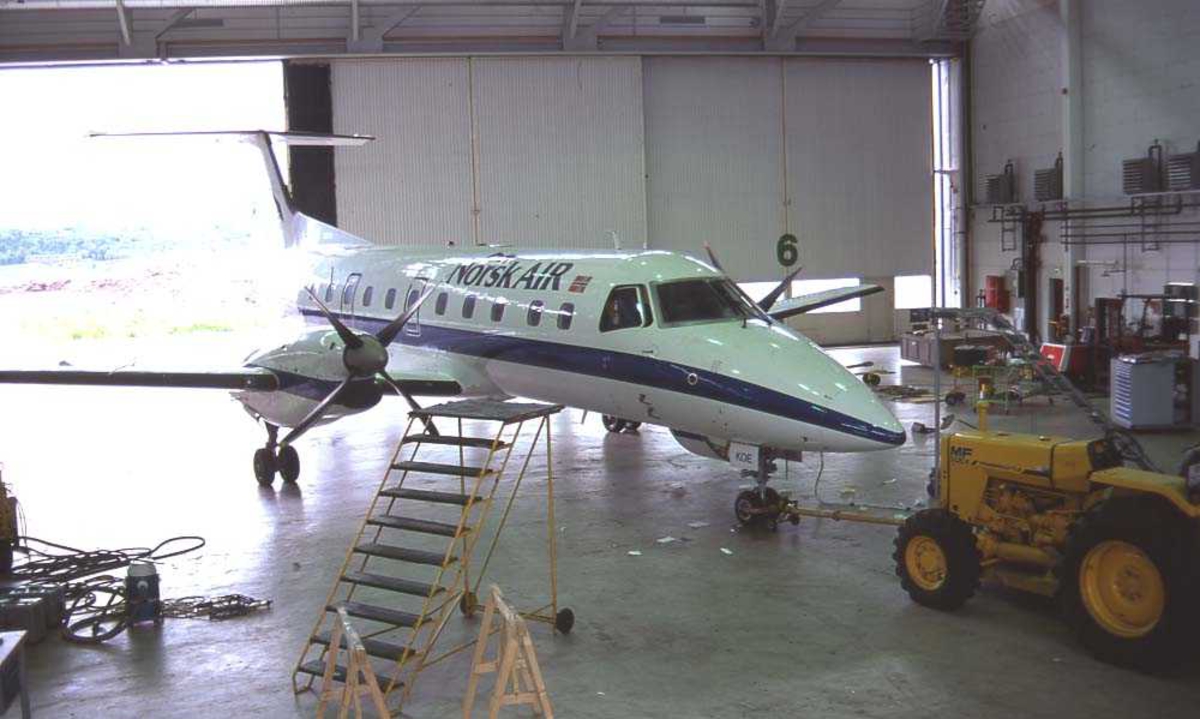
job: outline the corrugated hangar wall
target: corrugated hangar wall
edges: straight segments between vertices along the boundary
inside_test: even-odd
[[[804,277],[880,277],[928,273],[931,258],[930,79],[928,64],[917,60],[833,60],[802,58],[567,57],[350,60],[333,62],[334,127],[337,131],[372,133],[380,140],[367,148],[337,151],[336,165],[338,217],[343,228],[385,244],[496,243],[526,247],[611,248],[610,232],[617,232],[624,246],[701,251],[705,241],[713,246],[734,278],[744,281],[772,279],[783,274],[776,257],[776,240],[787,231],[799,237]]]

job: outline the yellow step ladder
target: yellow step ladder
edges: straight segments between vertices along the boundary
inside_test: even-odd
[[[413,411],[404,435],[400,440],[293,671],[293,689],[298,693],[309,689],[326,674],[326,659],[339,611],[353,619],[386,696],[399,691],[401,704],[410,696],[417,674],[432,661],[430,654],[455,606],[468,615],[476,609],[475,597],[521,483],[540,442],[544,443],[546,460],[551,590],[551,604],[526,615],[569,632],[574,615],[557,607],[549,417],[563,409],[557,405],[465,399]],[[472,573],[471,559],[512,458],[517,468],[502,518],[492,531],[491,544],[479,570]],[[491,437],[464,434],[464,420],[482,422],[496,426]],[[436,419],[452,420],[457,433],[437,432]],[[332,678],[340,683],[346,681],[346,667],[337,666]]]

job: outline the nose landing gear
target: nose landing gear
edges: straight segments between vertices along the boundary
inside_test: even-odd
[[[760,454],[758,471],[744,470],[743,475],[755,479],[757,487],[744,490],[737,495],[734,505],[735,517],[742,526],[751,527],[763,526],[771,531],[776,531],[780,521],[788,521],[795,525],[799,525],[800,515],[794,511],[796,503],[787,496],[767,486],[770,474],[776,470],[776,466],[764,450]]]
[[[261,486],[269,486],[273,484],[276,473],[280,475],[284,482],[289,484],[297,482],[300,472],[300,462],[298,453],[292,445],[278,445],[278,426],[266,423],[268,438],[265,446],[255,451],[253,458],[253,468],[256,479]]]

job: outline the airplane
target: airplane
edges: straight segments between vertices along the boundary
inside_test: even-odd
[[[782,320],[834,303],[880,292],[878,285],[862,285],[781,299],[796,270],[759,302],[751,301],[723,271],[707,245],[708,260],[665,250],[530,251],[492,247],[381,247],[297,211],[271,146],[272,139],[294,146],[355,146],[374,139],[368,136],[252,130],[190,133],[131,133],[119,136],[195,136],[236,139],[257,146],[263,156],[287,247],[305,253],[310,271],[297,297],[298,309],[313,327],[287,343],[259,350],[231,371],[183,372],[56,370],[0,370],[0,383],[21,383],[215,388],[228,390],[267,431],[267,443],[254,454],[253,471],[260,484],[297,481],[301,467],[294,443],[312,427],[373,408],[385,394],[398,394],[416,409],[414,395],[534,399],[602,414],[610,431],[642,422],[665,426],[688,451],[734,463],[756,477],[758,488],[741,493],[736,506],[742,521],[778,498],[766,485],[777,458],[795,459],[805,452],[858,452],[891,449],[907,441],[903,427],[871,390],[812,341]]]

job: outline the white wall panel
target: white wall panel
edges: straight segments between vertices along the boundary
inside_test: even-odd
[[[703,254],[703,243],[710,242],[728,272],[740,281],[767,280],[781,276],[775,256],[776,243],[783,230],[783,152],[781,59],[777,58],[662,58],[644,60],[648,220],[652,247]]]
[[[332,70],[333,116],[335,132],[373,134],[378,140],[364,147],[335,150],[335,171],[339,226],[380,244],[440,245],[452,240],[460,244],[472,243],[472,184],[468,72],[466,59],[392,59],[377,61],[335,61]]]
[[[932,258],[931,117],[930,70],[925,61],[791,59],[784,61],[785,93],[788,229],[800,239],[801,261],[808,277],[886,276],[930,273]]]
[[[475,122],[479,138],[479,174],[482,242],[532,247],[593,248],[611,246],[607,231],[616,230],[626,247],[640,247],[646,235],[641,60],[633,57],[605,58],[557,58],[473,59],[474,75]]]

